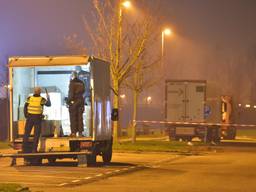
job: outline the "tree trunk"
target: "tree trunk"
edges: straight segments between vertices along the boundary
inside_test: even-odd
[[[138,93],[135,89],[133,92],[133,111],[132,126],[132,131],[131,129],[132,133],[132,143],[135,143],[136,141],[136,128],[137,112],[137,105],[138,97]]]
[[[114,94],[113,104],[113,108],[118,109],[119,109],[119,90],[118,81],[117,79],[113,79],[113,88],[115,93]],[[114,121],[113,122],[113,140],[114,142],[118,142],[118,120]],[[119,113],[118,115],[120,115]]]

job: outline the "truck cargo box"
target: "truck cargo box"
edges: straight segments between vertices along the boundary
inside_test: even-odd
[[[202,81],[200,80],[196,81],[186,80],[167,80],[166,83],[166,121],[171,122],[204,122],[205,118],[204,117],[204,111],[206,96],[206,81]],[[202,128],[195,126],[174,126],[170,131],[172,136],[176,139],[181,138],[185,138],[191,140],[193,136],[194,136],[198,133],[203,133]]]

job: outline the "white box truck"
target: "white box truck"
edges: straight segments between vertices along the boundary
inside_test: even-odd
[[[110,66],[108,62],[94,57],[81,55],[75,56],[20,56],[10,57],[8,65],[9,69],[9,80],[10,126],[9,137],[15,149],[20,149],[22,144],[22,137],[24,130],[25,118],[23,114],[23,108],[26,98],[33,93],[34,86],[41,86],[42,90],[47,89],[51,98],[52,106],[45,110],[46,119],[42,123],[42,135],[38,149],[39,153],[34,153],[25,154],[21,153],[2,155],[2,157],[22,158],[37,159],[39,163],[44,159],[48,159],[50,163],[55,162],[56,159],[69,158],[77,158],[80,165],[89,164],[87,165],[95,164],[97,155],[102,156],[104,162],[110,162],[112,155],[112,138],[111,115],[110,80]],[[70,132],[69,117],[68,110],[66,106],[65,99],[68,94],[68,89],[71,72],[79,69],[85,79],[86,90],[85,95],[86,102],[84,114],[84,137],[75,138],[69,137]]]
[[[194,137],[198,137],[202,140],[210,142],[210,141],[219,142],[221,138],[224,139],[235,139],[236,131],[235,127],[229,125],[232,121],[232,100],[231,96],[221,96],[217,86],[212,83],[208,83],[204,80],[166,80],[166,118],[170,139],[180,140],[178,139],[190,140]]]
[[[181,123],[181,125],[173,125],[169,127],[169,132],[170,138],[174,139],[178,139],[191,140],[195,136],[204,137],[205,129],[199,126],[183,125],[182,126],[182,122],[197,122],[199,123],[204,122],[205,118],[204,117],[204,111],[206,96],[206,81],[198,80],[166,80],[166,122],[176,122]]]

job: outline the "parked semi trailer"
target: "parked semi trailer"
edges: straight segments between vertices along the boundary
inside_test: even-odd
[[[218,141],[222,138],[227,139],[235,139],[235,128],[230,127],[225,125],[221,126],[218,124],[227,124],[231,123],[230,119],[231,119],[232,110],[231,97],[227,96],[219,96],[218,93],[209,86],[205,80],[166,80],[166,114],[166,121],[170,123],[168,127],[170,139],[174,139],[177,140],[181,139],[186,140],[192,140],[195,136],[205,141]]]

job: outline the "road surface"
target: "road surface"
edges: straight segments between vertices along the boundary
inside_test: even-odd
[[[46,163],[42,166],[34,166],[28,167],[21,165],[14,167],[9,167],[10,159],[0,159],[0,183],[19,183],[28,187],[33,191],[43,191],[47,192],[60,191],[64,192],[69,191],[75,191],[79,192],[86,191],[102,191],[106,192],[111,191],[120,191],[124,192],[137,191],[157,192],[162,191],[170,191],[174,192],[187,191],[197,192],[202,191],[207,192],[215,191],[236,192],[252,192],[256,191],[256,146],[244,147],[234,146],[230,148],[225,146],[213,148],[209,151],[195,154],[186,154],[181,155],[170,153],[114,153],[113,159],[113,163],[107,166],[100,162],[96,167],[84,168],[76,167],[76,162],[68,162],[62,161],[57,163],[56,166],[50,166]]]

